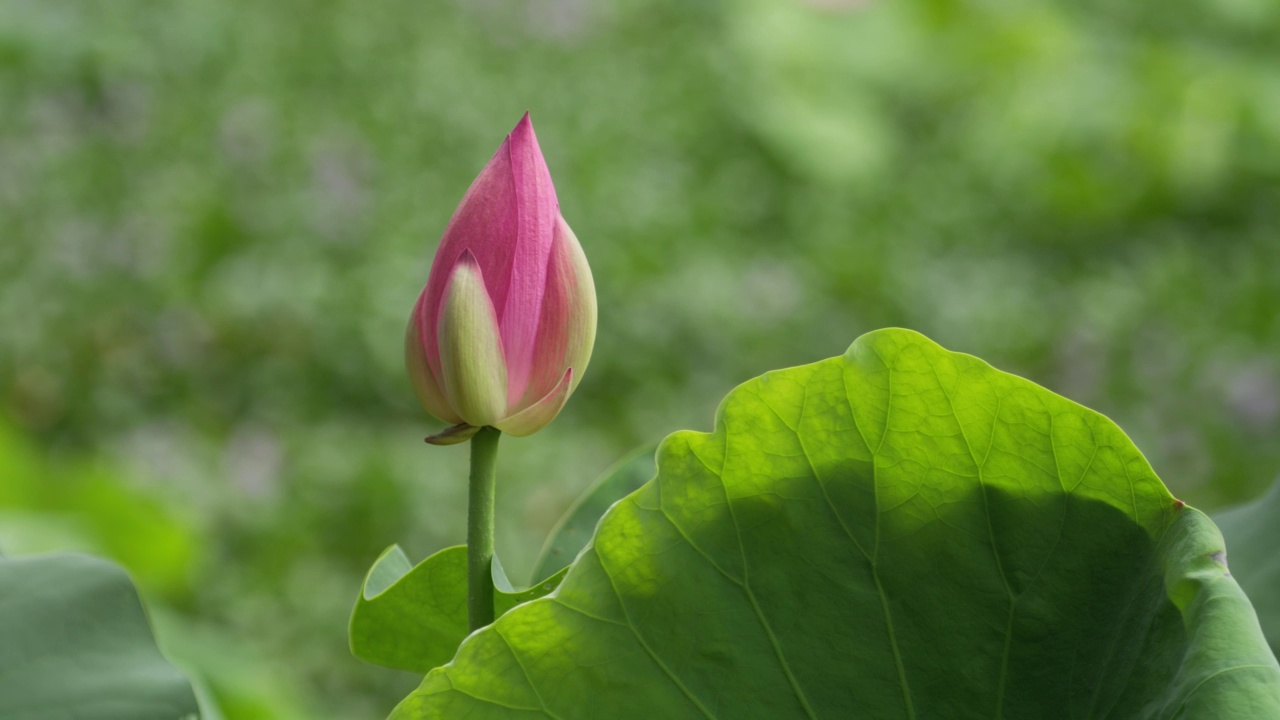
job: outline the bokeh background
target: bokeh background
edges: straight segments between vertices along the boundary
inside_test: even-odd
[[[384,546],[399,541],[415,560],[463,539],[465,448],[427,448],[420,438],[438,428],[415,404],[402,369],[402,332],[442,230],[466,187],[523,112],[531,110],[563,207],[594,268],[601,328],[590,371],[560,419],[534,438],[505,440],[501,459],[498,550],[513,577],[525,577],[547,530],[590,479],[631,448],[681,428],[709,429],[716,404],[731,387],[766,370],[839,355],[858,334],[882,326],[908,326],[1107,413],[1129,432],[1177,495],[1208,510],[1253,496],[1280,471],[1280,26],[1280,5],[1271,0],[1171,4],[1139,0],[1030,1],[572,0],[207,0],[80,2],[0,0],[0,545],[8,554],[77,547],[114,558],[131,570],[152,606],[164,646],[208,685],[230,720],[381,718],[417,679],[356,662],[346,650],[346,620],[364,572]]]

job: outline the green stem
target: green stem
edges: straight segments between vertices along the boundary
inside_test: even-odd
[[[494,587],[492,571],[495,497],[495,478],[497,447],[501,432],[494,427],[482,427],[471,440],[471,465],[469,491],[467,541],[468,557],[468,607],[469,625],[471,632],[494,621]]]

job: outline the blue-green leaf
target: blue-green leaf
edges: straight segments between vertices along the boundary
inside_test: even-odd
[[[132,582],[123,570],[108,562],[83,555],[61,554],[0,559],[0,718],[12,720],[193,720],[198,717],[197,701],[188,680],[163,657],[155,645],[148,620]]]

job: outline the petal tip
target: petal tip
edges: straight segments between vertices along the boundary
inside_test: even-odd
[[[541,157],[541,153],[529,112],[526,112],[507,136],[505,143],[511,150],[531,150],[536,156]]]

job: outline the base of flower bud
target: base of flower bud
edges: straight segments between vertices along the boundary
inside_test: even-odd
[[[424,441],[429,444],[443,446],[463,443],[471,439],[481,428],[464,423],[452,426],[437,434],[426,437]]]

